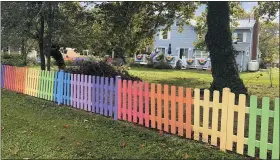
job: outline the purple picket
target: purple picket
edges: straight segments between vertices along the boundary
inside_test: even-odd
[[[114,110],[113,108],[114,112],[114,120],[118,120],[118,99],[119,101],[118,97],[122,95],[118,95],[119,88],[118,83],[118,81],[122,78],[120,76],[116,76],[115,83],[115,87],[114,94],[115,92],[115,97]]]
[[[88,75],[85,75],[84,78],[84,107],[83,105],[84,108],[83,109],[87,111],[87,106],[88,104],[87,105],[88,101],[88,91],[87,93],[88,89],[88,84],[87,86],[88,82]]]
[[[91,111],[94,112],[96,112],[95,108],[96,106],[96,93],[95,95],[96,91],[96,81],[95,76],[92,76],[92,96],[91,94],[92,98],[92,107]]]
[[[108,79],[109,81],[108,77],[105,77],[105,84],[104,88],[105,90],[104,97],[105,95],[104,99],[105,97],[104,104],[104,115],[107,116],[108,116],[108,94],[109,96],[108,92],[109,86],[108,88],[109,83],[108,85]]]
[[[85,75],[81,75],[81,78],[80,83],[81,81],[80,86],[80,109],[84,109],[85,99],[85,95],[84,91],[85,83],[84,78],[85,80]]]
[[[96,113],[100,113],[100,107],[99,102],[100,104],[99,100],[100,102],[100,97],[98,96],[100,96],[99,92],[100,94],[100,78],[98,75],[96,78],[96,93],[95,91],[96,95]]]
[[[91,101],[92,95],[91,97],[92,91],[91,92],[92,86],[92,77],[90,76],[88,76],[87,81],[88,79],[87,88],[87,95],[88,93],[87,98],[88,98],[87,101],[87,111],[91,111],[91,103],[92,105]]]
[[[77,99],[77,84],[78,86],[77,77],[79,75],[75,74],[74,75],[74,83],[75,81],[74,90],[74,106],[73,107],[77,108],[77,102],[78,104]]]
[[[81,97],[80,99],[81,95],[81,88],[80,90],[81,86],[81,75],[80,74],[76,75],[78,76],[77,79],[77,108],[80,109],[81,107],[80,103],[81,105]]]
[[[109,84],[110,88],[109,86],[110,94],[110,98],[109,96],[110,101],[109,108],[109,116],[112,116],[113,107],[114,105],[113,106],[113,101],[114,97],[113,99],[114,87],[114,78],[110,78],[110,86]]]
[[[99,96],[100,100],[100,114],[104,114],[104,77],[101,77],[101,81],[100,90],[102,90],[98,93],[100,93],[100,98]]]

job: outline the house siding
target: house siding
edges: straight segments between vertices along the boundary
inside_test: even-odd
[[[236,29],[233,31],[233,35],[235,33],[246,33],[247,34],[246,37],[246,41],[247,43],[251,43],[252,34],[250,30],[251,29]]]
[[[193,42],[197,40],[197,35],[194,30],[194,27],[186,25],[185,25],[183,30],[180,34],[179,30],[178,32],[179,28],[175,25],[176,24],[172,25],[170,32],[170,39],[166,40],[163,40],[159,39],[159,34],[158,32],[155,36],[155,39],[154,48],[159,47],[165,47],[167,52],[170,43],[171,45],[171,51],[172,51],[171,55],[174,56],[179,56],[178,53],[178,48],[194,48]]]

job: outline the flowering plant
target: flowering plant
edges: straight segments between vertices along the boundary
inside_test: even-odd
[[[167,57],[166,58],[167,63],[168,62],[172,62],[174,59],[174,57],[169,56]]]
[[[205,60],[200,59],[199,62],[200,65],[205,65],[207,61]]]
[[[194,61],[195,60],[190,59],[188,61],[187,59],[187,64],[190,65],[192,65]]]
[[[136,56],[137,60],[142,60],[143,55],[141,54],[139,54]]]

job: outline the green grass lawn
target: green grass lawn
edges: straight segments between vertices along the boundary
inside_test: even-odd
[[[187,87],[196,88],[209,88],[212,81],[212,76],[209,71],[193,69],[181,70],[170,69],[166,70],[162,70],[149,68],[139,67],[132,67],[129,71],[130,74],[137,76],[146,81],[154,83],[168,84],[171,85]],[[250,95],[255,95],[261,97],[267,96],[272,98],[279,97],[279,69],[274,68],[273,71],[273,87],[270,87],[270,83],[269,76],[267,71],[249,72],[244,72],[240,74],[243,81],[248,88]]]
[[[164,135],[159,134],[159,132],[125,122],[119,121],[115,121],[110,118],[77,110],[64,106],[58,106],[52,102],[12,92],[6,90],[2,90],[1,98],[2,102],[2,115],[1,128],[2,137],[1,141],[2,145],[2,158],[9,159],[21,159],[26,158],[49,159],[53,158],[57,159],[90,158],[99,158],[103,159],[120,158],[126,158],[145,159],[149,158],[166,159],[182,159],[186,157],[200,159],[242,159],[246,157],[231,153],[225,153],[209,145],[182,138],[176,136]]]

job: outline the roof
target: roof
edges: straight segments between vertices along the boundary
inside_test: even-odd
[[[256,20],[250,19],[252,20],[246,19],[239,19],[241,20],[237,20],[238,24],[237,28],[253,28],[256,22]]]
[[[233,46],[236,51],[246,51],[250,45],[250,43],[236,43],[238,44],[233,43]]]

